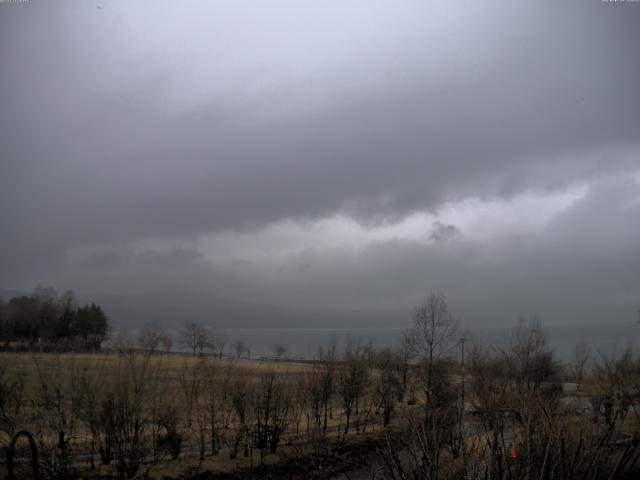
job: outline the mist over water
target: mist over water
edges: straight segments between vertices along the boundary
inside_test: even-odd
[[[286,358],[299,359],[313,359],[319,348],[336,341],[338,351],[342,351],[349,340],[354,339],[364,343],[371,341],[373,345],[379,348],[387,347],[392,348],[397,347],[407,328],[385,328],[309,328],[257,329],[222,329],[226,341],[225,354],[232,355],[232,344],[238,340],[244,342],[250,352],[251,358],[274,357],[273,347],[278,344],[287,348]],[[572,361],[574,347],[580,342],[586,342],[591,346],[595,357],[621,351],[631,344],[638,348],[640,341],[640,324],[629,322],[621,322],[608,325],[592,324],[583,325],[569,324],[556,324],[542,325],[548,336],[549,342],[559,360],[566,362]],[[502,325],[468,326],[462,325],[459,331],[461,335],[468,339],[467,348],[475,343],[487,347],[500,348],[506,345],[514,330],[514,326]],[[176,331],[171,332],[177,336]]]

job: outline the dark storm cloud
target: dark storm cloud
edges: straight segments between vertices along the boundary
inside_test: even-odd
[[[82,268],[96,269],[100,270],[132,264],[138,267],[142,265],[151,265],[163,267],[170,266],[177,266],[182,267],[194,262],[203,260],[203,254],[193,249],[184,249],[175,247],[166,252],[162,251],[146,250],[139,252],[133,252],[127,249],[111,250],[100,252],[91,252],[86,257],[81,257],[78,266]]]
[[[456,312],[465,322],[514,320],[520,314],[541,314],[544,320],[577,321],[576,306],[581,306],[580,315],[605,322],[613,319],[613,313],[599,318],[607,310],[597,309],[599,305],[627,305],[632,313],[640,296],[640,275],[635,260],[640,254],[640,180],[619,175],[603,179],[591,185],[587,193],[554,217],[539,231],[503,235],[488,241],[475,239],[473,230],[444,243],[403,239],[375,241],[362,249],[316,247],[296,251],[276,262],[241,258],[225,263],[202,261],[196,252],[184,252],[172,262],[147,261],[161,252],[121,252],[119,261],[109,261],[97,268],[82,261],[55,278],[63,285],[81,285],[89,291],[119,293],[137,294],[153,291],[163,292],[164,303],[156,301],[156,314],[160,314],[167,305],[173,305],[175,292],[200,292],[249,300],[263,304],[321,308],[380,308],[405,309],[417,303],[430,290],[445,290]],[[226,319],[210,317],[214,325]],[[633,317],[628,316],[616,319],[631,321]],[[255,318],[252,325],[262,325]]]
[[[0,153],[1,283],[10,286],[38,282],[39,275],[81,277],[92,262],[96,271],[128,261],[132,264],[161,265],[168,259],[127,253],[130,244],[160,238],[177,249],[173,265],[186,279],[195,258],[184,258],[177,253],[200,254],[180,246],[203,234],[237,230],[259,231],[266,224],[287,219],[310,221],[345,213],[367,227],[403,217],[417,210],[436,211],[443,202],[475,198],[510,198],[524,191],[553,192],[609,175],[631,176],[640,163],[640,64],[638,57],[640,5],[574,2],[522,5],[488,2],[472,6],[452,5],[443,13],[437,4],[358,4],[335,7],[282,1],[265,13],[237,3],[191,4],[193,10],[177,12],[170,4],[149,3],[135,8],[117,1],[99,10],[83,1],[60,4],[33,2],[25,5],[0,4]],[[459,256],[449,257],[435,247],[408,248],[393,242],[383,253],[401,284],[416,283],[415,261],[428,248],[430,269],[449,271],[451,288],[464,276]],[[361,272],[376,268],[378,255],[344,262],[353,272],[336,271],[334,284],[339,291],[342,278],[368,279],[354,297],[379,296],[389,285],[368,288],[372,277]],[[494,252],[495,261],[477,268],[496,268],[495,275],[513,275],[499,266],[540,259],[516,256],[508,249]],[[613,251],[616,242],[627,242],[628,224],[611,224],[612,235],[591,246],[598,252]],[[556,248],[583,240],[579,229],[593,224],[572,219]],[[292,277],[311,292],[315,288],[309,260]],[[83,266],[67,260],[75,247],[97,248]],[[572,271],[597,264],[589,258],[573,256]],[[191,278],[207,283],[208,266],[203,264]],[[434,240],[451,236],[446,224],[431,234]],[[608,212],[589,207],[592,218],[609,218]],[[221,272],[215,278],[235,279],[237,272]],[[231,293],[243,283],[227,280]],[[560,233],[546,233],[554,241]]]
[[[264,293],[266,282],[260,283],[263,295],[280,294],[280,302],[287,297],[303,304],[320,306],[329,304],[371,306],[385,299],[392,299],[391,306],[414,305],[429,290],[444,290],[456,305],[493,303],[495,310],[508,303],[526,305],[519,313],[535,313],[535,306],[570,304],[624,303],[637,304],[640,293],[640,273],[636,259],[640,257],[640,182],[620,176],[606,179],[594,185],[584,197],[556,216],[536,233],[506,235],[488,242],[473,240],[472,233],[453,242],[387,241],[374,243],[359,253],[340,250],[325,252],[301,252],[289,265],[289,270],[270,282],[273,292]],[[302,274],[295,269],[300,264],[307,266]],[[245,273],[247,283],[251,276],[248,269]]]
[[[447,225],[437,221],[433,223],[434,231],[430,234],[429,238],[436,242],[443,242],[453,238],[461,234],[459,230],[456,226],[451,224]]]

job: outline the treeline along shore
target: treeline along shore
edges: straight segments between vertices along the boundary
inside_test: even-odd
[[[311,362],[285,361],[286,347],[275,345],[273,361],[249,361],[241,341],[236,341],[225,355],[224,338],[188,321],[179,332],[182,353],[175,353],[172,340],[153,328],[144,329],[136,340],[115,339],[101,351],[80,352],[10,351],[0,352],[0,440],[5,474],[38,475],[42,478],[335,478],[345,471],[350,478],[391,479],[633,479],[640,478],[640,356],[630,347],[606,353],[593,351],[588,344],[577,344],[572,363],[559,363],[542,328],[535,321],[517,324],[510,338],[500,345],[486,346],[461,336],[443,294],[433,292],[414,310],[413,325],[395,348],[376,348],[353,337],[341,348],[331,341],[320,348]],[[59,335],[71,345],[85,347],[83,333]],[[34,463],[27,438],[33,438],[37,459]]]
[[[23,351],[30,350],[49,351],[53,350],[64,351],[74,350],[83,351],[99,350],[109,332],[110,326],[108,318],[100,306],[94,303],[79,305],[73,292],[67,291],[60,295],[53,288],[43,287],[36,287],[32,294],[13,296],[6,303],[0,299],[0,347],[4,350],[14,350]]]

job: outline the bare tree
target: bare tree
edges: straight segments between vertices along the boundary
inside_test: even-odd
[[[247,440],[248,432],[247,418],[249,413],[249,389],[246,380],[242,378],[236,378],[230,387],[229,398],[233,414],[233,418],[229,421],[234,431],[229,443],[228,442],[230,459],[236,459],[238,451],[242,442]]]
[[[619,422],[623,422],[628,413],[633,409],[634,402],[640,399],[637,395],[640,391],[640,358],[635,362],[633,346],[629,346],[620,353],[613,351],[607,354],[601,352],[595,364],[594,375],[601,387],[600,402],[604,408],[605,421],[607,425],[614,425]]]
[[[193,355],[197,353],[202,353],[207,344],[208,338],[208,332],[205,327],[195,322],[187,321],[183,325],[179,333],[182,345],[192,351]]]
[[[261,455],[261,461],[263,461],[267,449],[272,453],[276,452],[281,436],[287,427],[289,411],[291,407],[291,397],[287,392],[287,372],[281,372],[277,373],[273,370],[260,376],[260,380],[252,396],[252,409],[255,420],[252,431]]]
[[[321,429],[321,424],[323,401],[323,371],[320,365],[314,365],[307,374],[306,381],[306,386],[307,393],[306,397],[308,401],[307,416],[307,430],[310,434],[310,424],[312,418],[316,430]]]
[[[39,446],[47,453],[42,457],[47,460],[45,468],[53,478],[63,478],[73,475],[68,443],[74,432],[77,425],[77,419],[74,414],[73,398],[70,379],[68,372],[68,365],[64,364],[60,355],[44,360],[39,355],[34,355],[33,359],[37,377],[37,384],[34,404],[36,415],[35,413],[36,436],[43,440]]]
[[[288,348],[286,345],[282,344],[276,344],[271,347],[271,348],[276,358],[276,360],[278,360],[284,356],[288,352]]]
[[[369,371],[366,351],[358,341],[354,339],[349,339],[346,347],[341,366],[338,368],[337,377],[338,378],[337,387],[342,403],[344,413],[346,420],[344,435],[348,434],[352,415],[358,412],[363,394],[369,381]]]
[[[226,423],[225,414],[225,400],[228,395],[230,382],[232,371],[228,366],[224,372],[220,370],[218,362],[208,362],[204,365],[203,378],[203,394],[201,397],[201,408],[204,414],[204,421],[206,422],[209,433],[209,442],[212,455],[218,454],[221,442],[221,436],[220,432]]]
[[[303,374],[295,375],[292,385],[292,397],[293,397],[290,416],[292,424],[294,425],[294,433],[297,438],[300,436],[300,428],[303,418],[306,414],[307,420],[307,428],[309,425],[309,411],[308,407],[309,399],[308,397],[309,393],[307,386],[307,377]]]
[[[170,352],[172,348],[173,342],[173,338],[170,334],[166,333],[162,334],[159,340],[161,345],[166,353]]]
[[[86,430],[90,433],[89,446],[90,461],[91,469],[95,469],[94,454],[99,453],[100,437],[102,430],[102,424],[100,416],[100,405],[103,400],[105,391],[109,385],[110,381],[108,373],[107,364],[109,359],[105,357],[98,365],[84,365],[83,368],[79,368],[74,371],[72,377],[73,413],[76,418],[84,424]]]
[[[415,309],[413,317],[414,325],[411,333],[413,346],[425,369],[425,380],[424,389],[427,406],[431,400],[434,374],[434,368],[449,356],[455,343],[458,325],[454,318],[450,314],[445,295],[439,292],[435,292],[428,295],[424,302]]]
[[[10,375],[6,366],[0,364],[0,431],[5,432],[10,439],[16,433],[24,419],[25,412],[23,402],[25,382],[25,374],[24,370],[20,371],[16,377]]]
[[[516,328],[508,345],[501,349],[487,349],[476,346],[471,353],[470,377],[473,381],[470,396],[480,423],[477,432],[461,432],[461,388],[452,381],[451,369],[434,355],[429,396],[429,407],[423,420],[413,417],[412,411],[408,412],[407,426],[397,431],[386,429],[382,452],[387,475],[395,479],[417,478],[432,479],[486,478],[510,480],[520,479],[583,478],[591,479],[600,477],[578,475],[578,465],[585,457],[586,437],[574,445],[568,426],[561,423],[558,381],[559,369],[544,333],[536,321]],[[452,454],[446,457],[441,454],[447,450]]]
[[[378,370],[377,382],[375,390],[376,400],[378,408],[382,411],[383,421],[383,427],[389,425],[393,413],[397,402],[402,399],[403,395],[401,359],[391,349],[384,349],[377,355],[376,366]]]
[[[179,376],[179,381],[183,396],[183,403],[186,417],[185,422],[187,428],[191,428],[193,419],[193,413],[199,398],[202,392],[204,368],[204,358],[200,357],[195,364],[186,360],[183,363]]]
[[[413,319],[414,325],[405,341],[405,348],[417,357],[419,370],[423,378],[424,406],[424,418],[420,421],[414,418],[412,412],[407,420],[409,427],[398,436],[393,433],[386,433],[385,459],[387,473],[393,478],[422,478],[435,480],[441,477],[443,472],[442,452],[445,447],[451,444],[458,418],[459,394],[452,381],[451,363],[451,355],[456,344],[457,323],[449,312],[446,298],[443,293],[433,292],[414,310]],[[380,386],[384,388],[378,393],[387,409],[392,409],[388,389],[393,380],[388,370]],[[405,465],[400,460],[407,452],[412,461]]]
[[[320,369],[320,376],[319,374],[321,398],[324,416],[322,429],[323,433],[326,432],[329,415],[336,386],[335,372],[336,370],[336,351],[337,345],[335,340],[331,340],[327,346],[319,348],[318,358]]]
[[[210,393],[207,388],[210,360],[202,355],[195,363],[186,361],[184,363],[179,376],[179,382],[182,389],[183,396],[184,416],[184,426],[185,438],[189,438],[195,433],[198,443],[200,460],[203,460],[206,452],[207,434],[207,429],[210,424],[208,417],[207,394]]]
[[[157,423],[161,431],[157,436],[156,441],[157,446],[162,449],[167,449],[170,453],[172,459],[174,460],[178,459],[181,451],[184,438],[179,428],[179,415],[175,406],[169,406],[158,416]]]
[[[471,353],[472,400],[479,418],[486,433],[485,447],[491,461],[488,467],[493,478],[545,478],[542,472],[546,469],[551,448],[558,448],[559,437],[564,431],[562,426],[552,423],[561,417],[559,398],[561,391],[559,384],[560,366],[554,358],[546,335],[535,318],[526,323],[522,320],[514,331],[508,344],[503,348],[486,349],[476,346]],[[511,448],[516,448],[515,441],[517,431],[517,448],[526,462],[514,464],[508,462],[507,451]]]
[[[399,364],[401,379],[401,384],[402,388],[400,401],[404,400],[405,395],[409,394],[408,403],[415,403],[415,390],[408,393],[411,368],[411,363],[415,356],[416,351],[414,337],[410,332],[405,332],[402,336],[397,351],[397,357]]]
[[[233,348],[236,358],[241,358],[244,353],[248,351],[248,348],[246,344],[242,340],[238,339],[233,344]]]
[[[223,332],[215,332],[210,335],[207,343],[207,347],[211,354],[221,359],[223,358],[225,345],[225,337]]]
[[[581,341],[575,345],[573,351],[573,363],[572,367],[574,380],[581,383],[584,380],[586,367],[590,360],[591,360],[592,350],[591,346],[585,341]]]
[[[160,344],[162,338],[162,334],[159,328],[155,325],[145,325],[140,331],[138,337],[137,342],[140,348],[153,352],[157,350]]]

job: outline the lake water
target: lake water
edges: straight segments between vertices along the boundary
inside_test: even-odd
[[[337,329],[224,329],[228,354],[235,340],[242,340],[250,349],[252,357],[273,356],[272,347],[277,344],[286,346],[288,350],[287,356],[299,358],[311,358],[317,351],[319,347],[333,340],[338,341],[338,348],[343,347],[350,336],[366,341],[370,339],[377,347],[396,346],[407,328],[359,328]],[[551,344],[559,358],[566,361],[571,360],[574,346],[583,340],[591,345],[595,352],[610,353],[613,349],[621,350],[632,343],[636,348],[640,347],[640,324],[630,322],[613,324],[586,324],[543,325]],[[514,325],[468,326],[463,325],[460,331],[484,345],[503,345],[514,329]]]

